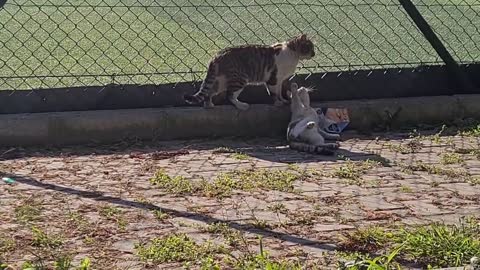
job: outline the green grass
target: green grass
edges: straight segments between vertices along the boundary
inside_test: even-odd
[[[75,2],[71,1],[51,0],[42,5],[30,0],[14,0],[8,2],[0,11],[0,89],[29,89],[39,87],[102,85],[109,83],[160,83],[184,81],[194,79],[190,71],[200,71],[196,79],[202,76],[209,58],[219,49],[233,44],[258,43],[268,44],[283,40],[303,32],[312,35],[318,52],[315,59],[306,62],[305,66],[312,67],[321,66],[320,70],[345,70],[349,67],[389,65],[396,63],[414,63],[438,61],[438,57],[396,2],[389,0],[375,1],[374,5],[358,5],[364,1],[330,0],[313,1],[231,0],[219,2],[209,2],[213,7],[200,0],[168,0],[160,2],[150,0],[141,2],[113,0]],[[479,35],[475,25],[479,25],[478,6],[450,5],[444,6],[419,7],[421,11],[446,43],[455,58],[467,61],[479,60]],[[36,78],[22,79],[29,76],[50,76],[41,80]],[[447,0],[439,0],[440,4],[452,4]]]
[[[351,180],[347,183],[352,184],[360,184],[359,180],[363,174],[365,174],[369,170],[373,168],[378,167],[382,165],[382,163],[377,161],[371,160],[359,161],[355,161],[347,160],[346,162],[331,173],[331,176]]]
[[[191,238],[184,234],[173,234],[171,235],[153,239],[147,243],[137,244],[135,247],[137,254],[141,260],[156,263],[176,262],[195,261],[212,254],[216,253],[221,247],[215,247],[212,243],[207,243],[200,245],[195,243]]]
[[[15,214],[15,217],[18,222],[24,224],[37,221],[41,218],[41,213],[42,209],[40,205],[35,202],[27,201],[22,204],[23,205],[16,206],[14,210]]]
[[[471,218],[467,218],[455,225],[447,225],[439,223],[435,223],[430,225],[413,227],[392,229],[388,230],[380,227],[366,227],[349,233],[343,242],[342,246],[347,252],[345,256],[350,259],[354,257],[356,264],[349,267],[345,267],[342,269],[365,269],[357,267],[360,265],[366,265],[387,264],[394,265],[396,261],[413,263],[424,268],[427,267],[458,267],[468,264],[471,258],[480,256],[480,225],[477,220]],[[368,269],[391,269],[389,268],[374,268]],[[371,254],[381,254],[374,256],[368,255]]]
[[[54,234],[50,234],[43,231],[33,226],[32,231],[33,237],[32,241],[32,245],[38,247],[48,248],[52,249],[53,248],[57,248],[63,245],[63,240],[62,236]]]
[[[249,169],[235,170],[220,174],[210,181],[203,179],[200,181],[193,181],[181,176],[171,177],[162,168],[149,180],[152,184],[166,191],[171,194],[179,195],[194,194],[221,199],[222,198],[231,196],[234,190],[254,191],[263,190],[277,190],[287,192],[294,192],[294,181],[303,179],[307,175],[300,173],[287,170]]]
[[[458,153],[444,153],[443,155],[442,153],[441,160],[442,164],[448,165],[449,164],[460,164],[464,162],[464,160],[460,154]]]

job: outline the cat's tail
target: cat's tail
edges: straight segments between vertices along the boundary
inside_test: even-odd
[[[195,94],[191,95],[185,94],[183,97],[186,103],[191,104],[199,104],[203,102],[210,96],[212,92],[212,88],[215,82],[216,77],[215,74],[215,68],[213,64],[210,64],[207,73],[206,77],[202,83],[200,89]]]
[[[338,148],[339,148],[338,144],[333,144],[333,143],[322,145],[312,145],[302,142],[291,141],[289,144],[290,149],[308,153],[312,154],[327,155],[333,155]]]

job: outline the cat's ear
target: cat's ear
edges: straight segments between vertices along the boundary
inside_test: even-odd
[[[305,34],[301,34],[299,37],[300,40],[306,40],[307,39],[307,35]]]

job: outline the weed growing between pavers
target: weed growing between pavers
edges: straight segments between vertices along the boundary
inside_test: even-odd
[[[185,234],[173,234],[171,235],[153,239],[147,243],[137,244],[135,247],[137,254],[144,262],[156,264],[167,263],[184,263],[184,267],[188,269],[193,265],[199,264],[201,270],[222,269],[222,266],[228,266],[228,269],[247,270],[265,269],[274,270],[298,270],[302,269],[301,265],[295,262],[284,260],[279,261],[272,259],[264,249],[260,238],[260,251],[256,254],[249,252],[242,253],[239,257],[235,257],[227,247],[216,245],[209,242],[198,244]],[[247,244],[241,233],[231,230],[226,224],[218,223],[204,227],[204,231],[229,237],[235,238],[234,242],[237,246],[242,240],[245,245],[245,250]]]
[[[58,270],[86,270],[90,269],[91,265],[91,260],[87,257],[83,258],[78,266],[76,267],[73,265],[71,256],[61,256],[56,259],[53,263],[53,269]],[[21,270],[37,270],[50,269],[46,263],[42,261],[28,261],[22,264]],[[8,267],[4,269],[9,269]]]
[[[480,124],[472,124],[472,125],[464,127],[461,128],[459,133],[461,134],[459,135],[475,137],[480,137]]]
[[[332,177],[336,177],[349,180],[347,183],[350,184],[357,184],[359,185],[364,184],[360,180],[361,176],[365,174],[369,170],[373,168],[382,166],[383,163],[368,159],[364,161],[354,161],[348,160],[342,165],[332,172],[330,176]]]
[[[219,147],[212,150],[213,155],[214,154],[220,154],[227,153],[231,154],[231,157],[238,160],[248,160],[250,157],[246,154],[242,152],[226,147]]]
[[[462,148],[455,148],[454,152],[459,154],[466,155],[464,154],[469,154],[475,156],[479,161],[480,159],[480,149],[476,149]]]
[[[135,248],[140,259],[147,262],[151,262],[157,264],[162,263],[196,261],[208,256],[210,256],[222,251],[223,247],[217,247],[213,244],[208,242],[200,245],[196,243],[191,238],[184,234],[174,234],[167,236],[153,239],[146,243],[137,244]]]
[[[121,231],[125,231],[128,224],[126,219],[123,216],[123,212],[119,209],[117,207],[109,206],[105,206],[100,209],[99,213],[107,219],[113,221],[117,224],[119,230]]]
[[[193,192],[194,188],[191,182],[183,176],[179,176],[171,177],[167,174],[165,170],[161,169],[155,173],[154,177],[150,179],[151,183],[158,186],[168,192],[168,193],[180,195],[183,194],[188,194]]]
[[[441,160],[442,164],[448,165],[451,164],[460,164],[464,162],[464,160],[460,154],[456,153],[444,153],[443,155],[442,153]]]
[[[32,246],[33,246],[51,249],[57,248],[63,245],[63,237],[59,235],[52,234],[48,234],[38,228],[34,227],[32,227],[32,235],[33,233]]]
[[[275,190],[287,192],[294,192],[293,182],[297,180],[301,180],[305,178],[304,174],[299,173],[288,170],[247,169],[242,170],[236,170],[220,174],[211,181],[203,180],[196,182],[191,181],[182,176],[172,177],[166,174],[164,170],[159,170],[151,180],[151,183],[163,189],[172,194],[180,195],[185,194],[195,194],[210,197],[221,198],[231,196],[234,190],[254,191],[257,190]]]
[[[367,265],[371,262],[372,256],[367,254],[387,254],[374,258],[378,261],[383,261],[391,255],[394,254],[398,261],[413,263],[423,267],[457,267],[468,264],[471,258],[480,255],[480,223],[473,218],[468,218],[463,220],[457,225],[447,225],[439,223],[435,223],[427,226],[421,226],[409,228],[401,228],[395,231],[388,231],[384,228],[376,227],[364,228],[348,234],[343,242],[342,246],[347,253],[346,257],[352,260],[352,253],[355,258],[357,263],[361,262]],[[362,268],[354,268],[362,264],[358,264],[345,269],[364,269]]]
[[[14,211],[15,213],[15,217],[18,223],[25,224],[40,220],[40,216],[42,208],[41,207],[38,203],[30,201],[26,201],[21,205],[17,206]]]
[[[471,176],[470,175],[467,171],[448,168],[426,163],[419,161],[416,162],[412,164],[402,164],[400,165],[403,171],[408,172],[421,171],[426,172],[430,174],[433,174],[442,175],[450,178],[457,179],[467,178]]]

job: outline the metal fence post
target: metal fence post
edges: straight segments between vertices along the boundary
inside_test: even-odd
[[[476,88],[472,83],[468,77],[462,70],[458,64],[435,33],[431,27],[418,10],[411,0],[398,0],[407,13],[436,52],[444,62],[449,72],[455,79],[460,86],[464,88],[470,92],[475,92]]]

